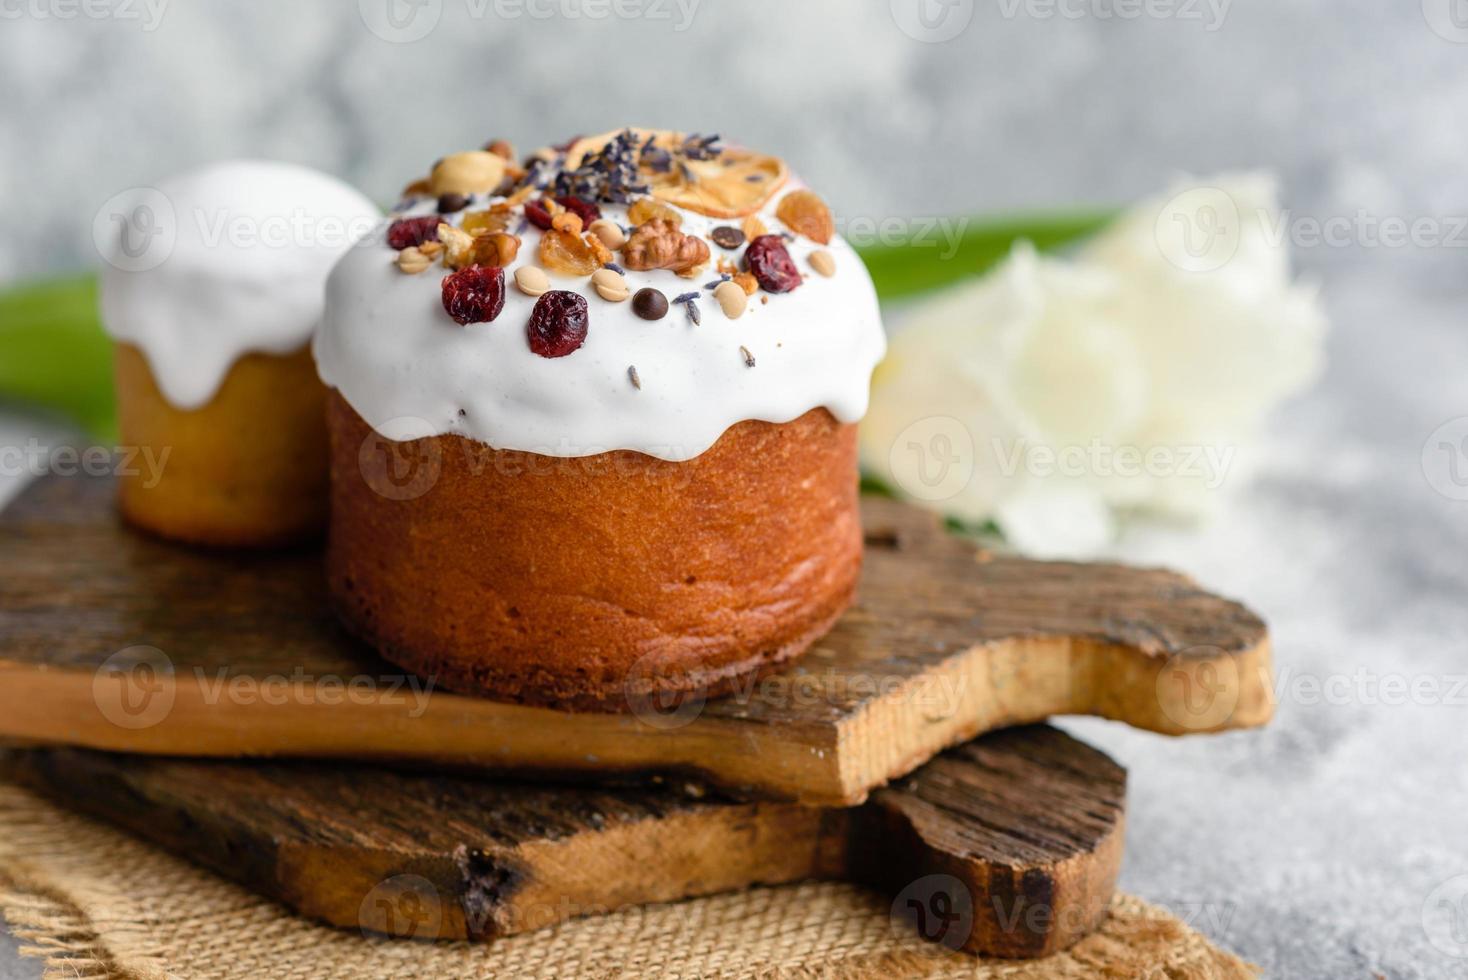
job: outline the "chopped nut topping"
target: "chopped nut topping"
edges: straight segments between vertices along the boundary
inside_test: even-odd
[[[473,264],[472,256],[475,237],[447,223],[440,223],[438,227],[439,242],[444,246],[444,264],[452,269],[460,269]]]
[[[669,269],[681,275],[689,274],[709,261],[710,251],[706,242],[695,236],[682,234],[675,225],[660,219],[654,219],[634,229],[622,251],[623,261],[627,268],[640,271],[656,269]]]
[[[579,235],[583,229],[583,223],[580,216],[565,209],[552,213],[552,228],[557,231],[565,232],[574,235]]]
[[[432,259],[423,253],[419,247],[411,246],[400,251],[397,257],[397,264],[400,270],[407,274],[415,274],[423,272],[432,265]]]

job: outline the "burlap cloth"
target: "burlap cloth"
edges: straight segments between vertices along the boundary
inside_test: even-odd
[[[1107,926],[1063,955],[1030,963],[974,959],[923,944],[889,922],[887,900],[852,886],[818,883],[762,889],[586,919],[488,944],[408,942],[382,939],[316,925],[273,903],[112,828],[68,812],[20,788],[0,783],[0,905],[27,953],[48,958],[47,977],[210,978],[406,978],[856,977],[1089,978],[1176,980],[1255,977],[1254,971],[1169,915],[1134,898],[1119,896]]]

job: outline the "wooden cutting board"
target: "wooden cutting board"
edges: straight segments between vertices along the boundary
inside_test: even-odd
[[[1111,899],[1122,856],[1126,772],[1105,755],[1045,725],[991,734],[947,751],[856,809],[824,809],[777,802],[742,803],[693,798],[674,787],[611,790],[497,783],[475,776],[415,775],[341,764],[183,760],[68,749],[11,750],[0,755],[0,775],[121,826],[304,913],[334,925],[420,938],[490,938],[538,929],[572,917],[748,887],[810,879],[846,880],[879,888],[892,897],[894,926],[971,953],[1036,958],[1065,948],[1098,926]]]
[[[318,554],[250,555],[185,550],[132,531],[116,520],[109,479],[48,477],[32,485],[0,520],[0,737],[132,752],[208,756],[299,756],[431,761],[525,774],[610,778],[656,772],[705,783],[742,797],[784,799],[825,806],[859,803],[875,788],[978,733],[1064,714],[1098,715],[1171,735],[1260,725],[1273,713],[1269,642],[1265,625],[1252,612],[1168,571],[1099,564],[1046,563],[991,555],[949,534],[932,515],[887,499],[864,500],[867,555],[857,604],[800,662],[729,699],[637,707],[628,714],[571,714],[432,691],[343,634],[327,609]]]

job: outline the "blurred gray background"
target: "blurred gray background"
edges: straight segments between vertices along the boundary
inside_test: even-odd
[[[98,0],[92,17],[67,0],[0,1],[0,201],[0,281],[95,265],[90,226],[97,208],[114,193],[207,160],[240,155],[286,158],[343,175],[386,204],[436,156],[502,135],[523,147],[628,123],[713,131],[789,157],[846,219],[950,215],[1132,199],[1160,189],[1173,174],[1262,166],[1278,169],[1295,218],[1345,221],[1352,230],[1333,245],[1296,242],[1299,268],[1322,283],[1334,326],[1325,381],[1279,414],[1269,436],[1270,464],[1209,529],[1135,528],[1116,549],[1122,558],[1175,565],[1263,610],[1274,626],[1280,675],[1280,718],[1268,731],[1174,742],[1090,720],[1066,723],[1132,769],[1130,840],[1123,887],[1168,907],[1275,977],[1468,977],[1468,685],[1468,477],[1467,428],[1438,428],[1468,415],[1468,3],[1463,0],[933,0],[492,0],[187,3]],[[1393,247],[1368,230],[1383,220],[1425,221],[1437,240]],[[14,412],[0,418],[0,445],[55,429]],[[0,944],[0,975],[37,973]],[[1386,694],[1389,678],[1437,693]],[[0,478],[0,500],[19,485]]]

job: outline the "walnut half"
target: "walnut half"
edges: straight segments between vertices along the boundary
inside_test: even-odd
[[[655,219],[636,226],[622,250],[622,264],[629,269],[640,271],[667,269],[683,274],[708,262],[710,255],[708,244],[696,236],[682,234],[673,222],[663,219]]]

